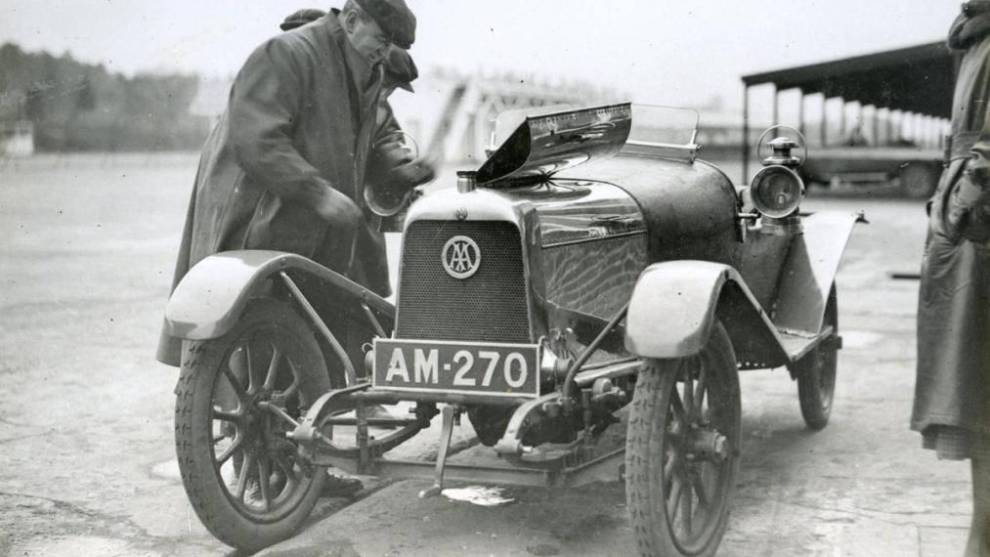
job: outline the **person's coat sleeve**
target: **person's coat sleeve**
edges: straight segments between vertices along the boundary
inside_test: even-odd
[[[973,146],[970,152],[970,158],[967,164],[967,170],[974,171],[985,175],[990,174],[990,140],[990,110],[987,110],[984,115],[982,127],[979,133],[979,138]]]
[[[331,185],[300,153],[292,143],[294,120],[301,112],[301,70],[290,54],[289,46],[277,41],[269,41],[254,51],[245,64],[235,80],[229,103],[230,134],[236,159],[240,167],[279,197],[313,206],[323,199]]]

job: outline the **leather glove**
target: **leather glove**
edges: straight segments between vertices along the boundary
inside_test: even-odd
[[[333,226],[354,230],[361,224],[364,218],[363,212],[354,201],[339,191],[328,186],[315,202],[314,209],[321,218]]]
[[[436,163],[428,158],[418,158],[409,162],[396,167],[391,172],[391,180],[399,183],[406,187],[412,187],[424,184],[433,180],[436,176]]]

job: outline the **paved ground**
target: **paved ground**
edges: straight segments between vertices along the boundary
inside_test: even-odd
[[[189,507],[175,470],[172,440],[173,369],[156,363],[152,356],[195,161],[191,156],[54,156],[0,167],[0,486],[0,555],[204,555],[230,552],[206,533]],[[923,237],[923,205],[861,193],[810,199],[807,209],[866,210],[872,224],[857,229],[840,275],[840,321],[845,340],[832,423],[822,433],[807,432],[800,418],[795,387],[783,371],[746,372],[743,376],[744,458],[729,528],[720,555],[810,555],[943,556],[960,555],[969,518],[968,470],[964,464],[940,462],[919,447],[919,436],[907,430],[913,384],[916,282],[889,280],[888,271],[916,271]],[[343,500],[325,500],[305,533],[269,551],[269,555],[631,555],[632,549],[621,484],[602,484],[575,491],[509,490],[516,503],[491,509],[441,499],[419,500],[414,496],[425,484],[402,481],[373,491],[349,506]],[[426,451],[434,440],[424,439],[410,451]]]

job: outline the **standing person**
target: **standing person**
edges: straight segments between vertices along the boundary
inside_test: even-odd
[[[387,294],[388,279],[372,281],[365,267],[383,267],[378,260],[385,260],[384,242],[371,242],[371,249],[353,250],[354,238],[379,238],[364,215],[363,186],[374,134],[383,74],[380,64],[392,46],[409,49],[415,38],[415,17],[402,0],[348,0],[341,11],[335,10],[305,26],[275,36],[255,49],[234,80],[226,110],[204,146],[189,208],[173,281],[173,289],[192,266],[210,254],[235,249],[273,249],[300,254],[351,277],[378,292]],[[180,365],[181,340],[163,334],[157,356],[165,364]]]
[[[413,93],[412,83],[418,76],[418,71],[407,49],[391,46],[381,62],[383,74],[375,117],[371,152],[368,158],[363,191],[364,213],[369,226],[361,228],[354,241],[354,249],[358,255],[364,255],[364,264],[354,278],[376,293],[387,296],[390,290],[388,263],[386,258],[383,231],[396,228],[392,218],[383,221],[382,217],[392,217],[406,205],[415,186],[432,180],[435,174],[433,162],[413,157],[405,147],[401,137],[403,133],[388,103],[389,96],[399,87]],[[367,341],[367,335],[345,328],[336,328],[336,333],[353,361],[362,363],[364,356],[363,346]],[[321,9],[299,9],[288,15],[278,26],[284,31],[289,31],[318,20],[326,15]],[[393,418],[382,405],[370,405],[370,412],[374,417]]]
[[[375,126],[373,154],[369,161],[366,177],[368,182],[364,190],[365,200],[372,211],[383,217],[391,217],[402,209],[410,197],[414,187],[434,179],[436,162],[434,156],[423,159],[414,158],[404,147],[401,137],[404,133],[395,118],[388,99],[398,87],[414,94],[412,83],[418,78],[418,70],[407,49],[391,47],[383,61],[383,76]],[[310,23],[326,15],[323,10],[307,8],[290,13],[279,25],[281,30],[288,31]],[[370,275],[387,278],[387,266],[381,260],[379,268]]]
[[[386,257],[381,233],[366,219],[363,198],[365,171],[372,149],[383,74],[381,63],[392,46],[408,50],[415,38],[415,17],[402,0],[347,0],[343,8],[262,43],[248,58],[233,82],[226,110],[204,145],[187,215],[173,282],[173,289],[196,263],[213,253],[241,249],[268,249],[302,254],[380,293],[388,293],[388,278],[374,280]],[[164,363],[179,367],[182,356],[182,342],[163,331],[156,357]],[[331,477],[323,491],[346,496],[362,487],[359,480]]]
[[[950,29],[948,47],[964,52],[954,92],[952,120],[951,157],[929,206],[929,228],[922,265],[918,318],[918,351],[917,378],[911,427],[923,435],[923,447],[934,450],[939,458],[971,460],[974,511],[965,556],[970,557],[990,557],[990,121],[990,1],[968,2]]]
[[[392,93],[399,88],[414,93],[412,82],[418,78],[418,70],[408,50],[392,46],[382,61],[383,75],[376,118],[372,152],[369,157],[365,177],[364,198],[367,208],[366,215],[373,227],[383,231],[398,229],[395,215],[409,202],[415,186],[428,182],[435,178],[436,157],[418,158],[411,155],[402,139],[404,133],[395,118],[388,100]],[[389,289],[387,261],[383,258],[368,261],[364,273],[369,279],[364,281],[369,288],[386,297]],[[310,23],[326,15],[322,9],[304,8],[290,14],[278,25],[281,30],[288,31]],[[366,236],[360,239],[357,248],[360,252],[369,250],[375,253],[379,248],[374,244],[384,242],[383,238]],[[379,217],[387,217],[383,222]]]
[[[415,186],[431,181],[435,176],[435,169],[438,163],[437,153],[428,153],[416,159],[406,147],[405,134],[398,124],[388,99],[398,87],[413,94],[412,82],[418,78],[417,67],[408,52],[393,48],[389,52],[384,63],[384,75],[381,95],[376,120],[376,144],[380,147],[375,149],[368,168],[368,185],[365,189],[365,199],[371,209],[380,217],[393,217],[407,205]],[[387,218],[385,224],[393,228],[398,224],[394,218]]]

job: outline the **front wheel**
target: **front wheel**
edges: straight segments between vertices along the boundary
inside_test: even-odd
[[[186,492],[197,515],[211,533],[225,543],[242,550],[255,551],[291,536],[307,517],[318,499],[326,475],[324,470],[299,459],[296,445],[285,437],[289,426],[270,409],[273,405],[297,420],[312,402],[331,387],[322,353],[310,327],[288,304],[264,298],[251,304],[233,329],[221,338],[192,343],[182,364],[175,411],[175,440],[179,467]]]
[[[646,556],[713,556],[725,531],[734,483],[739,467],[741,407],[737,367],[731,342],[721,324],[716,324],[709,340],[700,353],[691,357],[673,360],[647,360],[637,378],[633,402],[630,409],[626,451],[626,496],[632,524],[640,553]]]

